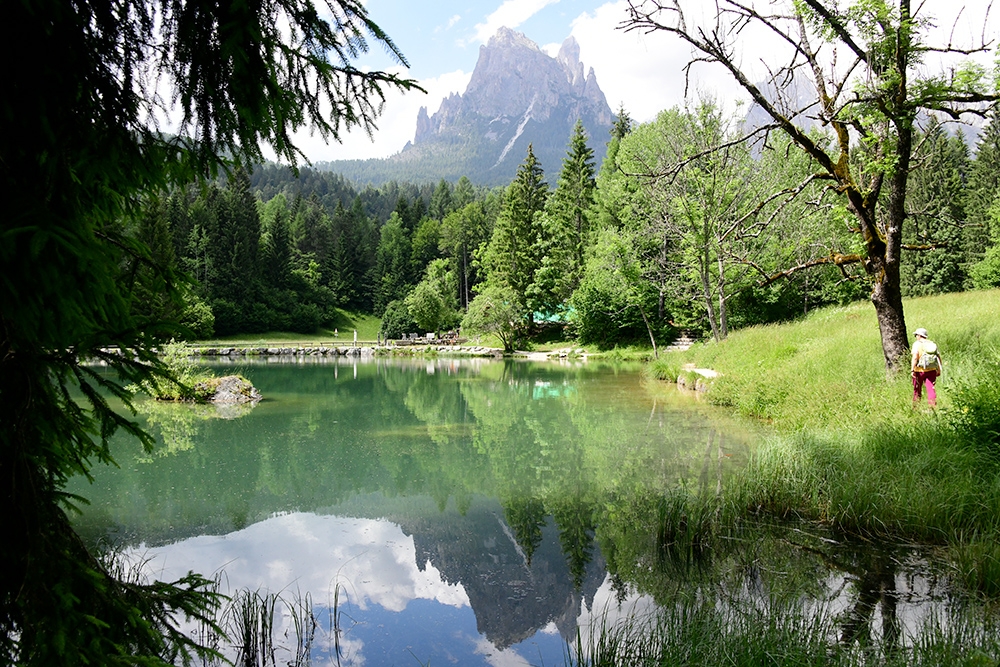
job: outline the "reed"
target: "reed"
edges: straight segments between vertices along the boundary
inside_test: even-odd
[[[966,613],[950,616],[947,622],[937,618],[930,618],[911,635],[904,634],[851,637],[845,634],[842,619],[826,610],[803,610],[791,602],[765,598],[755,605],[729,605],[710,596],[699,600],[692,599],[665,606],[651,616],[632,616],[621,622],[609,622],[607,614],[600,615],[596,623],[578,633],[576,643],[568,647],[566,664],[575,667],[599,667],[623,665],[642,667],[713,665],[808,667],[816,666],[837,667],[899,667],[915,665],[994,665],[1000,649],[995,623],[987,616]]]

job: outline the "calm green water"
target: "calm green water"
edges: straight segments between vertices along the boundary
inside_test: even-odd
[[[160,578],[170,579],[191,570],[220,577],[224,591],[264,589],[312,601],[320,626],[312,654],[320,665],[340,653],[340,664],[562,664],[568,641],[596,617],[635,614],[669,603],[680,590],[722,590],[748,604],[781,586],[804,596],[804,604],[839,608],[845,615],[844,633],[891,622],[904,629],[930,614],[943,586],[916,553],[859,552],[807,532],[731,540],[725,552],[706,560],[694,544],[679,548],[664,526],[671,525],[670,490],[710,496],[724,492],[726,474],[745,459],[752,436],[673,387],[645,383],[637,371],[596,365],[448,359],[365,362],[255,363],[217,371],[239,370],[266,396],[254,409],[224,413],[210,407],[147,403],[141,416],[160,444],[151,455],[123,439],[114,450],[120,469],[98,469],[94,485],[73,488],[93,501],[76,523],[89,541],[123,546]]]

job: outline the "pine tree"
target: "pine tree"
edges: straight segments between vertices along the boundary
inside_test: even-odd
[[[215,226],[210,232],[212,257],[215,276],[212,293],[214,297],[228,300],[239,307],[249,303],[258,277],[258,253],[260,244],[261,226],[255,198],[250,189],[249,177],[245,169],[239,168],[234,173],[227,188],[212,199],[209,204],[214,210]]]
[[[968,149],[961,136],[949,136],[942,124],[933,122],[920,141],[917,156],[923,163],[920,168],[911,173],[907,206],[910,212],[906,220],[903,238],[907,244],[919,250],[909,255],[901,270],[901,285],[905,296],[917,296],[962,290],[967,278],[966,253],[962,229],[966,216],[963,205],[963,193],[969,165]]]
[[[582,122],[577,121],[555,190],[548,200],[541,222],[541,233],[537,248],[541,260],[534,282],[529,291],[531,309],[553,314],[563,309],[582,278],[585,264],[585,252],[589,242],[594,204],[595,180],[594,154],[587,144],[587,138]]]
[[[170,370],[154,354],[169,327],[136,316],[121,267],[153,261],[147,248],[126,231],[145,196],[167,193],[191,181],[212,179],[224,165],[261,162],[265,151],[293,164],[302,154],[290,139],[308,126],[333,141],[354,125],[370,131],[388,88],[410,89],[416,82],[353,65],[372,40],[403,66],[406,61],[358,0],[319,3],[281,0],[265,3],[115,3],[32,0],[4,4],[5,24],[18,38],[0,40],[6,67],[0,110],[6,128],[0,137],[0,179],[6,210],[0,227],[0,363],[0,529],[5,538],[0,554],[0,664],[28,666],[125,664],[159,666],[213,661],[219,654],[186,632],[188,622],[222,633],[212,619],[219,600],[209,580],[192,572],[172,582],[148,581],[107,562],[78,534],[69,514],[82,500],[66,490],[73,477],[91,478],[96,466],[113,463],[111,440],[120,429],[151,453],[155,442],[130,415],[132,387]],[[180,119],[177,136],[162,134],[153,116],[164,90],[169,90]],[[182,229],[175,238],[175,250],[188,240]],[[21,58],[25,43],[33,46],[32,58]],[[87,364],[92,359],[106,364],[99,372]]]
[[[995,110],[991,113],[989,122],[983,130],[977,143],[975,157],[970,166],[967,183],[965,188],[963,201],[966,218],[965,234],[966,260],[969,264],[980,260],[991,243],[1000,242],[1000,229],[994,229],[990,209],[997,203],[1000,191],[1000,110]]]
[[[263,274],[268,284],[282,289],[288,285],[291,272],[292,247],[288,211],[284,196],[272,200],[268,205],[273,205],[273,216],[267,221],[266,230],[266,239],[263,245],[262,261]]]
[[[506,285],[511,288],[522,306],[527,306],[528,290],[534,280],[539,261],[536,251],[540,234],[540,217],[548,197],[548,188],[542,168],[529,144],[526,158],[519,167],[514,180],[508,188],[502,210],[496,222],[491,239],[482,259],[489,283]]]
[[[476,194],[474,186],[468,177],[462,176],[456,184],[451,196],[452,210],[459,210],[471,203],[476,199]]]
[[[429,209],[429,215],[436,220],[442,220],[453,210],[452,199],[452,188],[442,177],[431,198]]]

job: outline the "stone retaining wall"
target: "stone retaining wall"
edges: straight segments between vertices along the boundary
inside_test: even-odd
[[[399,350],[394,346],[375,347],[371,346],[347,347],[320,346],[314,347],[192,347],[189,351],[194,356],[221,357],[268,357],[285,356],[308,357],[369,357],[386,354],[390,355],[397,351],[409,355],[429,352],[484,356],[495,356],[501,352],[492,348],[472,346],[442,345],[429,344],[421,346],[409,345]]]

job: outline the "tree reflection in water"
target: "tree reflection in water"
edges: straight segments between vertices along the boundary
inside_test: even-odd
[[[882,549],[801,526],[778,526],[727,519],[722,512],[727,472],[740,464],[752,435],[674,389],[643,385],[640,374],[601,366],[443,360],[396,363],[377,359],[345,373],[323,363],[246,365],[239,370],[265,393],[265,401],[239,420],[165,416],[160,405],[147,419],[164,444],[153,458],[116,451],[121,467],[81,491],[95,503],[78,521],[81,530],[96,541],[113,535],[135,544],[168,545],[199,534],[225,535],[283,512],[306,512],[392,521],[413,539],[416,567],[434,566],[447,584],[463,586],[482,632],[498,648],[514,645],[553,623],[568,641],[602,589],[619,603],[643,595],[666,609],[693,601],[722,610],[770,609],[775,600],[804,615],[833,615],[830,644],[898,646],[911,640],[921,622],[937,612],[949,613],[947,580],[937,577],[922,554],[901,548]]]

